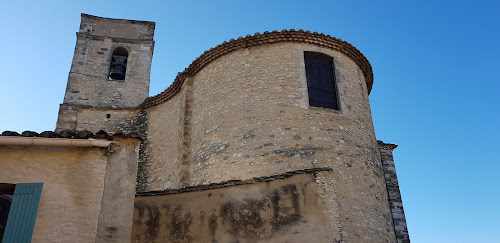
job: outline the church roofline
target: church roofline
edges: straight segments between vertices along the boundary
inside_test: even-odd
[[[192,77],[212,61],[227,54],[240,49],[281,42],[287,42],[304,43],[332,49],[338,51],[351,58],[361,69],[365,78],[369,94],[372,88],[373,82],[373,73],[371,65],[365,56],[356,48],[350,43],[323,33],[313,32],[301,30],[296,31],[291,29],[289,30],[275,31],[271,32],[257,33],[236,39],[232,39],[206,51],[192,62],[184,71],[179,73],[172,84],[160,94],[153,96],[147,98],[141,105],[145,108],[154,106],[162,103],[174,97],[180,90],[186,78]]]

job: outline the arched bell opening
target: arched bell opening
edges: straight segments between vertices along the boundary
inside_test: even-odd
[[[111,80],[125,80],[126,71],[128,55],[128,51],[123,47],[118,47],[116,48],[115,48],[112,54],[109,71],[108,79]]]

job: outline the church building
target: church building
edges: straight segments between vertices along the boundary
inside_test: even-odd
[[[55,131],[35,132],[4,131],[0,137],[0,239],[6,242],[302,242],[410,242],[392,152],[397,145],[376,140],[369,100],[374,78],[371,65],[362,53],[350,43],[325,34],[300,30],[287,30],[257,33],[224,42],[203,53],[175,78],[171,86],[156,96],[149,96],[150,73],[154,47],[155,22],[104,18],[82,14],[71,68]]]

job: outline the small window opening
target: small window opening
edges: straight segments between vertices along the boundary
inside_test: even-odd
[[[109,119],[111,116],[110,114],[107,114],[106,117],[107,118]]]
[[[111,80],[123,80],[125,79],[127,63],[128,53],[126,49],[122,47],[117,47],[113,52],[112,54],[109,71],[108,79]]]
[[[333,57],[321,53],[313,52],[304,52],[304,56],[309,100],[309,105],[315,107],[321,107],[339,110],[339,104],[334,70]]]
[[[12,184],[0,183],[0,242],[2,241],[3,237],[6,227],[7,221],[11,206],[12,202],[12,198],[14,193],[15,188],[15,184]]]

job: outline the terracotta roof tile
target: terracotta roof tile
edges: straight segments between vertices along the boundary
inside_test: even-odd
[[[240,185],[249,184],[253,184],[261,182],[266,182],[273,181],[279,179],[283,179],[291,177],[298,174],[314,174],[318,172],[327,171],[333,171],[333,169],[328,167],[323,167],[319,168],[312,168],[300,170],[290,171],[286,172],[286,173],[267,176],[258,177],[254,177],[250,179],[244,180],[234,180],[224,181],[219,183],[201,184],[203,185],[190,186],[177,189],[167,189],[159,191],[152,191],[137,193],[136,196],[150,196],[159,195],[174,194],[188,192],[204,190],[208,190],[226,187]]]
[[[95,134],[91,132],[86,130],[74,132],[69,130],[65,130],[58,133],[51,131],[46,131],[39,133],[32,131],[25,131],[20,134],[14,131],[6,131],[2,132],[0,136],[11,136],[30,137],[53,138],[57,138],[80,139],[87,139],[91,138],[104,140],[108,140],[112,141],[116,137],[132,138],[136,138],[143,139],[138,133],[129,133],[127,134],[120,131],[113,134],[109,134],[105,131],[101,130],[96,133]]]

